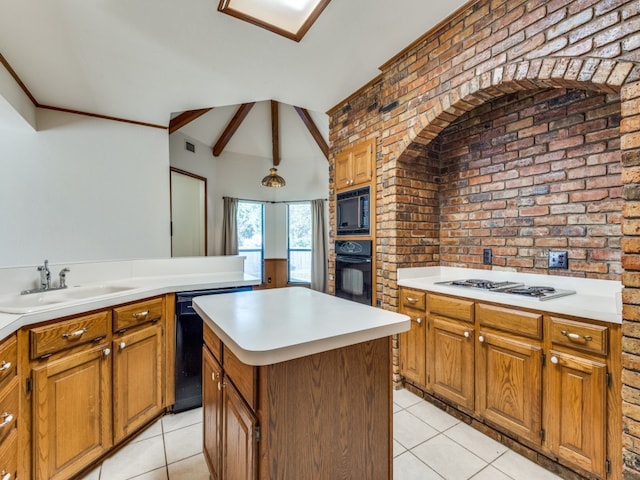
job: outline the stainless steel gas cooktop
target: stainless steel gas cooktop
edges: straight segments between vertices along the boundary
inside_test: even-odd
[[[569,295],[577,293],[572,290],[557,289],[549,286],[527,286],[522,283],[507,281],[499,282],[481,279],[463,279],[450,281],[434,282],[437,284],[444,285],[503,293],[524,296],[537,299],[542,301]]]

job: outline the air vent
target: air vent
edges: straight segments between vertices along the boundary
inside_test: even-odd
[[[195,153],[195,146],[194,144],[187,141],[185,143],[185,149],[189,151]]]

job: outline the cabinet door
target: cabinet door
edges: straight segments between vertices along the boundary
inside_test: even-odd
[[[90,464],[107,450],[111,445],[111,375],[109,351],[104,344],[87,351],[74,354],[62,359],[46,363],[33,369],[33,430],[34,474],[36,480],[66,480],[81,469]]]
[[[399,337],[400,365],[401,374],[407,379],[422,386],[426,386],[427,382],[426,373],[426,321],[424,313],[415,312],[411,312],[404,310],[402,313],[409,315],[411,319],[411,326],[409,331],[401,333]]]
[[[338,190],[350,187],[353,183],[352,164],[352,156],[351,151],[344,151],[336,155],[335,162],[335,185]]]
[[[606,454],[605,450],[606,440],[606,364],[565,353],[551,351],[548,371],[547,406],[545,420],[549,448],[560,457],[589,471],[604,477]]]
[[[222,369],[207,347],[203,347],[203,377],[202,381],[203,401],[203,451],[206,462],[208,464],[210,475],[212,480],[221,480],[221,464],[222,452],[221,448],[222,402],[221,381]]]
[[[352,165],[351,167],[353,184],[359,184],[371,182],[372,176],[373,152],[373,141],[368,141],[354,146],[352,157]]]
[[[136,430],[161,412],[163,407],[162,397],[164,376],[162,370],[162,325],[155,324],[124,335],[113,341],[114,395],[114,435],[116,442],[120,440]]]
[[[222,469],[222,479],[227,480],[255,480],[257,476],[257,445],[256,430],[257,422],[254,414],[248,407],[237,390],[225,375],[223,386],[223,418],[222,441],[223,446]]]
[[[474,330],[471,324],[464,324],[435,315],[430,315],[430,322],[431,332],[429,350],[429,360],[428,383],[435,393],[469,410],[473,410],[474,406],[475,361],[474,354]]]
[[[478,338],[479,343],[477,358],[477,389],[476,404],[478,413],[492,422],[519,436],[537,444],[541,444],[541,368],[542,350],[540,346],[493,333],[481,333]]]

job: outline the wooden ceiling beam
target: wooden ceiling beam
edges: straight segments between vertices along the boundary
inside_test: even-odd
[[[272,138],[272,151],[273,165],[278,166],[280,162],[279,149],[279,117],[278,102],[271,100],[271,116]]]
[[[313,121],[309,113],[306,109],[299,107],[294,106],[294,108],[304,123],[324,155],[328,161],[329,159],[329,148],[322,135]]]
[[[184,112],[170,120],[168,132],[170,134],[178,130],[194,120],[207,113],[213,109],[213,107],[203,109],[189,110]]]
[[[256,102],[241,104],[240,106],[229,123],[212,149],[213,156],[219,156],[222,152],[227,144],[235,133]]]

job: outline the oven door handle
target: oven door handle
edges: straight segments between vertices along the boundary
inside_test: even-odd
[[[336,261],[353,264],[366,263],[371,263],[371,259],[370,258],[366,258],[350,257],[337,256]]]

